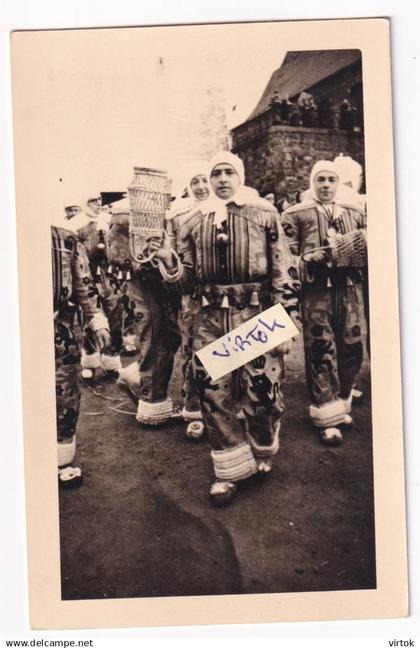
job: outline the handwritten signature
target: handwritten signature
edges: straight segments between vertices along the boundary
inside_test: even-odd
[[[222,343],[223,351],[213,350],[212,355],[220,357],[231,357],[231,351],[236,352],[242,352],[256,343],[266,344],[269,338],[269,334],[273,332],[278,328],[285,328],[285,326],[277,322],[275,317],[271,324],[268,323],[261,318],[258,318],[258,323],[249,330],[244,336],[238,335],[235,336],[233,342],[231,336],[227,336]],[[261,326],[265,328],[260,328]]]

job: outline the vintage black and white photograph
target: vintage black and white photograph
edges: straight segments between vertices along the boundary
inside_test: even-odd
[[[361,48],[307,47],[303,38],[262,38],[258,26],[209,25],[51,32],[45,42],[15,51],[18,65],[38,70],[29,91],[34,109],[34,141],[44,148],[37,168],[46,203],[37,205],[50,249],[50,342],[55,364],[54,434],[49,437],[57,457],[54,475],[58,509],[61,601],[373,590],[377,589],[371,389],[371,352],[368,253],[370,208],[365,147],[364,54]],[[197,353],[219,340],[221,351],[212,351],[215,360],[232,356],[232,364],[217,378]],[[286,318],[295,332],[279,344],[269,341],[274,328],[284,328]],[[268,311],[280,306],[285,319],[269,320]],[[31,125],[32,114],[20,106],[20,119]],[[36,166],[37,154],[33,142],[27,155]],[[21,46],[35,34],[16,34]],[[47,43],[54,45],[55,57],[49,57]]]

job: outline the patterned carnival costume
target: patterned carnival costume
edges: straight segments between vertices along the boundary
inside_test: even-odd
[[[194,352],[198,350],[250,319],[268,307],[280,302],[290,313],[298,309],[298,287],[297,274],[285,241],[278,213],[271,203],[259,197],[256,191],[242,185],[244,178],[244,168],[241,159],[231,153],[219,152],[211,161],[211,185],[217,197],[205,202],[189,215],[181,229],[180,257],[184,267],[181,283],[185,292],[196,289],[202,303],[195,327]],[[214,469],[217,480],[211,487],[210,494],[213,503],[220,506],[227,504],[236,492],[236,482],[247,478],[258,472],[265,473],[271,470],[272,457],[277,453],[279,445],[280,421],[284,408],[281,388],[284,370],[282,347],[271,351],[218,380],[212,380],[195,355],[193,361],[196,384],[200,399],[205,426],[208,432]]]
[[[367,195],[360,193],[363,177],[363,170],[361,165],[350,157],[341,154],[333,160],[339,170],[340,178],[340,183],[336,199],[357,205],[358,209],[362,212],[367,220]],[[368,272],[366,267],[362,272],[362,290],[364,309],[367,331],[366,344],[368,353],[370,356],[370,325],[369,302],[369,291]],[[363,399],[363,393],[354,387],[352,391],[353,399],[353,403],[361,402]]]
[[[184,403],[182,415],[188,425],[186,433],[188,438],[196,440],[202,437],[204,430],[199,397],[195,385],[192,362],[194,338],[196,334],[196,320],[202,304],[196,289],[190,294],[182,295],[180,318],[182,363],[183,379],[182,394]],[[189,192],[193,195],[177,202],[175,207],[168,212],[166,218],[166,230],[172,247],[179,252],[180,248],[180,230],[183,223],[187,220],[190,213],[196,208],[198,203],[208,199],[210,194],[209,182],[208,178],[209,174],[208,162],[196,161],[191,163],[185,173]]]
[[[89,196],[85,210],[66,222],[68,228],[75,233],[86,249],[89,260],[91,273],[97,287],[100,305],[110,321],[119,288],[118,280],[109,270],[109,265],[106,252],[106,243],[109,227],[110,215],[100,210],[101,196],[98,194]],[[122,368],[121,361],[119,354],[122,344],[118,337],[113,336],[112,343],[106,354],[102,354],[97,350],[96,343],[91,331],[87,328],[83,343],[81,364],[82,368],[82,377],[87,380],[92,379],[97,369],[101,367],[111,377],[117,378]]]
[[[56,398],[57,431],[59,482],[61,486],[74,487],[80,485],[82,477],[80,468],[70,466],[74,459],[76,451],[76,429],[80,404],[79,376],[80,364],[80,351],[74,334],[73,325],[75,311],[78,305],[82,310],[84,318],[90,330],[96,337],[100,336],[105,345],[109,343],[108,324],[106,317],[97,305],[97,289],[90,273],[89,262],[84,247],[73,233],[58,227],[52,227],[52,260],[53,282],[55,350]]]
[[[313,167],[310,180],[311,192],[304,202],[289,208],[282,216],[282,223],[292,254],[297,255],[302,287],[301,302],[305,352],[306,374],[311,400],[309,414],[314,426],[321,430],[321,440],[327,444],[339,444],[342,440],[341,428],[351,425],[352,388],[362,363],[363,350],[361,336],[361,322],[356,284],[361,280],[360,268],[366,264],[365,220],[357,205],[334,201],[339,183],[339,173],[335,164],[329,161],[319,161]],[[343,259],[343,249],[347,250],[347,257]],[[330,254],[324,247],[329,246]]]
[[[141,423],[152,426],[162,424],[174,415],[173,401],[167,394],[172,373],[175,355],[180,345],[181,338],[177,321],[180,304],[179,292],[172,290],[169,284],[176,281],[179,271],[173,276],[167,273],[162,265],[154,261],[147,248],[154,242],[160,245],[164,229],[164,220],[167,203],[166,197],[164,207],[159,207],[160,198],[165,198],[159,184],[164,179],[163,172],[136,167],[133,184],[129,186],[130,201],[117,206],[113,211],[107,243],[108,256],[112,267],[113,276],[117,278],[119,286],[118,296],[113,305],[110,322],[113,339],[129,335],[138,340],[139,359],[121,371],[117,384],[127,390],[138,403],[137,420]],[[134,208],[143,195],[152,208],[154,203],[158,204],[159,212],[147,214]],[[157,230],[134,229],[135,223],[146,224],[156,221],[155,215],[161,215],[161,224]],[[133,244],[137,236],[142,257],[151,259],[140,263],[135,260],[136,255]],[[177,255],[173,250],[172,257],[179,263]],[[135,182],[144,183],[145,187],[137,186]]]

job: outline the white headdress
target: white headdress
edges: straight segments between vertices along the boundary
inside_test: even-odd
[[[224,200],[214,196],[203,202],[200,208],[203,214],[215,213],[213,224],[218,228],[227,220],[227,204],[233,202],[240,206],[250,203],[265,209],[273,209],[273,205],[268,201],[260,197],[256,190],[243,184],[245,180],[245,172],[243,163],[241,159],[233,153],[226,151],[220,151],[214,155],[209,164],[210,170],[210,174],[215,167],[220,164],[228,164],[233,167],[238,174],[240,180],[240,184],[234,194],[229,198]]]
[[[310,189],[315,197],[316,194],[314,185],[314,181],[317,175],[322,172],[332,173],[337,176],[338,179],[340,179],[340,175],[339,170],[336,166],[335,163],[327,160],[318,160],[314,165],[311,171],[310,178]]]
[[[354,160],[349,156],[345,156],[342,154],[335,158],[334,163],[339,172],[340,178],[340,184],[347,184],[353,189],[358,192],[361,186],[362,172],[363,172],[362,167],[358,162]]]

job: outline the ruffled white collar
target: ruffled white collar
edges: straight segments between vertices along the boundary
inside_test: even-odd
[[[239,206],[244,206],[245,204],[249,204],[266,209],[272,207],[271,203],[260,197],[257,191],[253,188],[241,185],[235,193],[235,194],[228,199],[223,200],[215,196],[213,196],[199,205],[201,212],[205,215],[214,213],[214,218],[213,225],[218,229],[220,229],[222,225],[227,219],[228,214],[227,205],[233,203]]]

